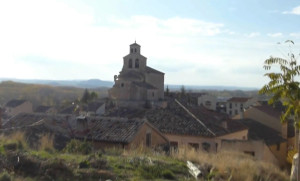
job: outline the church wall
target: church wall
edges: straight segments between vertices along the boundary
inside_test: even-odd
[[[147,73],[146,76],[146,82],[156,87],[157,89],[158,87],[158,99],[163,99],[164,97],[164,74],[157,74],[151,73]]]

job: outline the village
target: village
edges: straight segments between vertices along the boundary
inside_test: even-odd
[[[0,132],[5,134],[14,131],[24,131],[30,133],[32,140],[37,134],[48,133],[55,135],[55,147],[59,149],[64,147],[69,139],[84,140],[91,143],[95,149],[111,148],[132,149],[142,146],[155,150],[161,150],[165,152],[175,151],[179,148],[185,146],[195,150],[211,153],[217,153],[226,150],[243,153],[251,156],[256,160],[273,164],[282,169],[290,169],[291,165],[287,160],[289,152],[295,150],[296,134],[292,119],[281,124],[280,117],[285,110],[280,101],[274,105],[269,105],[267,100],[261,100],[251,97],[229,97],[220,99],[208,93],[179,91],[173,92],[165,89],[164,78],[164,73],[151,67],[147,66],[147,58],[141,54],[141,46],[135,42],[129,46],[129,53],[123,59],[122,69],[119,74],[114,76],[114,85],[108,92],[109,97],[89,101],[81,104],[75,103],[60,110],[47,105],[37,105],[33,110],[33,104],[28,100],[12,99],[0,108]]]

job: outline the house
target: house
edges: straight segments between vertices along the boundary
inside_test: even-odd
[[[203,106],[208,109],[211,110],[212,110],[216,111],[217,101],[216,97],[208,94],[203,94],[199,96],[198,99],[198,106]]]
[[[283,138],[287,140],[288,144],[287,143],[288,150],[295,148],[295,129],[293,124],[293,120],[287,120],[286,122],[282,123],[280,119],[281,116],[284,111],[285,108],[280,104],[273,106],[265,104],[261,104],[263,105],[252,106],[244,112],[243,117],[244,118],[246,118],[254,120],[262,124],[279,132]],[[241,117],[237,116],[236,115],[235,119],[239,119]]]
[[[222,140],[221,149],[224,150],[232,150],[242,152],[251,155],[258,160],[262,160],[268,162],[273,163],[282,167],[286,167],[287,163],[286,161],[287,153],[287,140],[281,136],[281,133],[261,123],[251,119],[241,119],[237,121],[242,123],[249,128],[248,133],[248,140]]]
[[[105,112],[105,106],[106,106],[105,102],[101,101],[92,101],[94,102],[89,102],[88,104],[83,106],[81,112],[80,110],[80,115],[93,116],[100,116],[104,114]]]
[[[34,112],[39,113],[52,114],[56,114],[57,112],[57,110],[53,107],[49,106],[45,106],[41,105],[37,107]]]
[[[17,100],[13,99],[15,100],[10,100],[10,101],[6,103],[5,108],[5,113],[10,117],[14,116],[20,113],[32,113],[33,111],[32,107],[32,103],[26,100]]]
[[[236,116],[237,115],[243,114],[244,110],[248,108],[250,106],[257,102],[255,98],[243,97],[233,97],[229,99],[228,98],[226,105],[226,113],[232,117]]]
[[[168,139],[159,131],[154,127],[145,119],[131,119],[123,118],[101,117],[95,117],[83,118],[81,117],[79,122],[77,123],[81,125],[77,127],[76,137],[79,138],[91,141],[95,148],[112,147],[116,147],[128,149],[138,147],[142,145],[145,147],[154,148],[160,146],[168,145],[169,143]]]
[[[169,100],[167,108],[157,108],[148,110],[146,109],[136,109],[121,107],[110,110],[105,113],[109,116],[125,117],[130,118],[146,118],[148,122],[161,132],[170,142],[171,147],[175,149],[180,146],[190,146],[194,148],[212,152],[218,151],[221,144],[221,140],[226,139],[241,139],[239,140],[247,139],[248,130],[244,125],[235,120],[231,120],[226,114],[220,114],[213,111],[209,110],[202,106],[200,107],[194,108],[184,105],[175,99],[176,100]]]
[[[153,106],[157,103],[164,98],[164,73],[147,66],[147,58],[141,55],[141,47],[136,42],[130,45],[129,54],[123,58],[123,67],[119,75],[114,75],[114,85],[109,91],[109,95],[110,99],[114,100],[117,105],[132,106],[143,106],[149,103],[149,106]]]

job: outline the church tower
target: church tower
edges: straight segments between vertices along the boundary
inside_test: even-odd
[[[142,105],[146,102],[154,103],[164,99],[164,73],[147,66],[147,58],[141,55],[141,46],[135,42],[129,46],[129,54],[123,57],[123,66],[121,71],[119,75],[115,75],[114,78],[115,83],[113,87],[109,91],[109,97],[119,103],[123,103],[126,102],[126,105],[134,105],[138,104]]]

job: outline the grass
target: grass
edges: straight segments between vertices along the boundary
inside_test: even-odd
[[[7,168],[13,168],[10,170],[4,170],[0,168],[0,181],[9,177],[13,180],[97,180],[101,179],[124,180],[132,181],[139,180],[195,180],[189,173],[185,162],[188,160],[198,165],[203,174],[202,180],[208,180],[253,181],[266,181],[289,180],[288,175],[273,165],[255,160],[250,156],[244,154],[232,152],[220,152],[215,154],[198,151],[185,147],[180,148],[169,155],[143,147],[137,147],[133,149],[126,150],[114,148],[110,148],[99,151],[95,151],[91,149],[89,143],[76,140],[72,140],[63,151],[58,151],[53,148],[53,136],[49,135],[43,135],[39,141],[40,145],[36,149],[32,149],[27,146],[26,139],[23,133],[18,132],[9,136],[0,135],[0,153],[6,156],[0,156],[0,163],[8,163]],[[15,161],[18,155],[21,164],[14,167],[9,167],[9,161]],[[34,171],[35,175],[31,173],[33,168],[40,168]],[[7,149],[7,145],[10,145],[12,149]]]

